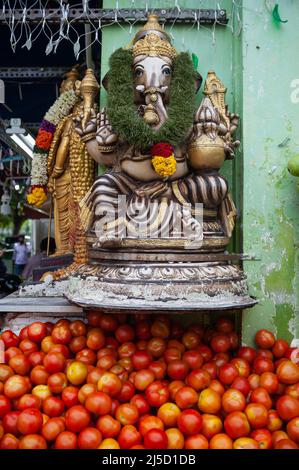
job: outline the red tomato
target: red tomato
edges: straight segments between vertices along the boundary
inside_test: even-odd
[[[255,337],[255,341],[256,345],[260,348],[268,349],[272,348],[275,343],[275,338],[272,332],[269,331],[265,329],[261,329],[256,333]]]
[[[44,358],[43,363],[45,368],[48,373],[53,374],[59,372],[63,372],[66,364],[66,360],[63,354],[58,352],[49,352]]]
[[[228,340],[229,338],[230,347],[229,349],[234,351],[238,348],[240,339],[238,334],[235,332],[231,332],[227,334]]]
[[[66,431],[62,431],[57,437],[55,441],[55,446],[54,444],[55,449],[76,449],[77,447],[77,437],[75,433],[74,432]]]
[[[221,396],[216,392],[212,389],[208,388],[206,389],[201,391],[199,395],[198,403],[198,407],[203,413],[214,414],[218,413],[220,411],[221,405]]]
[[[77,405],[73,406],[67,410],[65,416],[65,420],[66,428],[70,431],[77,433],[81,431],[88,426],[89,426],[90,420],[90,414],[88,410],[84,407],[81,405]]]
[[[190,372],[186,379],[186,383],[197,391],[202,390],[208,387],[211,381],[211,377],[209,373],[206,371],[201,369],[197,369]]]
[[[32,394],[26,394],[24,395],[18,399],[17,408],[18,410],[22,411],[28,408],[35,408],[40,409],[41,407],[41,400],[39,397]]]
[[[277,368],[276,373],[278,377],[279,382],[289,385],[295,384],[299,382],[299,366],[293,362],[289,360],[284,360]]]
[[[193,388],[189,387],[186,386],[181,388],[176,392],[175,397],[175,402],[180,409],[185,409],[193,407],[198,401],[198,394]]]
[[[230,357],[229,353],[217,353],[213,358],[213,363],[214,361],[217,367],[218,368],[224,364],[228,363],[230,361]]]
[[[136,350],[136,345],[132,342],[123,342],[118,348],[118,355],[120,359],[128,357],[132,357]]]
[[[144,340],[149,340],[151,337],[151,333],[150,328],[151,326],[149,321],[145,320],[141,320],[137,322],[136,325],[135,329],[137,338]]]
[[[120,422],[113,418],[112,416],[108,415],[103,415],[105,416],[100,416],[96,424],[97,429],[101,432],[104,438],[113,438],[118,436],[121,428],[121,426]]]
[[[251,389],[249,381],[244,377],[240,377],[240,376],[235,378],[231,385],[231,388],[234,389],[238,390],[246,397],[247,397]]]
[[[80,432],[78,436],[77,444],[79,449],[97,449],[102,441],[102,436],[101,432],[97,429],[93,427],[87,427]]]
[[[5,364],[0,363],[0,382],[6,382],[6,380],[14,375],[14,373],[13,369],[9,366]]]
[[[22,352],[19,348],[15,347],[11,347],[5,350],[5,355],[4,360],[5,358],[5,363],[8,363],[10,359],[16,355],[21,354],[22,354]],[[4,365],[5,364],[0,364],[0,367]]]
[[[168,440],[167,435],[164,430],[158,429],[151,429],[145,434],[144,439],[144,444],[145,448],[150,449],[166,449],[168,444]]]
[[[68,386],[63,389],[61,397],[67,408],[69,408],[73,406],[78,404],[78,396],[79,390],[77,387],[73,386]]]
[[[246,400],[243,394],[238,390],[231,388],[230,388],[223,394],[222,399],[222,408],[224,412],[228,414],[234,411],[242,411],[245,409],[246,405]]]
[[[115,415],[116,419],[123,425],[132,425],[136,423],[138,421],[139,417],[139,413],[137,408],[135,405],[127,403],[128,404],[122,404],[117,407]]]
[[[218,371],[218,377],[221,382],[222,383],[226,385],[230,385],[239,374],[238,373],[238,369],[233,365],[228,363],[221,366]]]
[[[120,448],[125,449],[129,449],[133,447],[134,446],[141,444],[141,440],[142,440],[140,432],[137,430],[135,426],[131,425],[125,425],[121,430],[118,436],[118,442],[120,446]]]
[[[159,407],[168,401],[169,395],[169,393],[168,384],[160,381],[155,381],[148,386],[145,393],[146,397],[147,400],[150,405],[150,406]]]
[[[18,336],[10,330],[6,330],[1,334],[1,338],[4,343],[6,349],[10,348],[11,347],[17,347],[19,344],[20,340]]]
[[[138,410],[140,416],[145,414],[149,412],[150,408],[150,407],[147,401],[143,395],[139,394],[135,395],[131,398],[130,403],[136,406]]]
[[[41,322],[35,322],[28,326],[28,338],[32,341],[37,343],[41,342],[43,338],[47,336],[47,328],[45,324]]]
[[[22,375],[26,375],[30,372],[31,366],[30,362],[27,357],[23,354],[19,354],[12,357],[9,362],[9,366],[13,369],[16,374]]]
[[[260,358],[269,359],[269,360],[273,361],[273,355],[271,351],[267,349],[258,349],[256,352],[256,358]]]
[[[38,345],[28,339],[25,339],[20,342],[19,347],[25,356],[29,356],[32,352],[38,351]]]
[[[38,365],[43,365],[43,359],[45,355],[45,353],[41,351],[35,351],[37,352],[32,352],[28,357],[28,359],[31,365],[31,367],[34,367]]]
[[[202,366],[203,362],[203,358],[199,351],[193,350],[189,350],[184,353],[182,358],[188,365],[190,369],[198,369]]]
[[[272,436],[268,429],[260,429],[253,431],[250,435],[250,437],[257,441],[260,449],[271,449],[272,447]]]
[[[222,433],[219,433],[212,437],[210,441],[210,449],[232,449],[233,447],[233,442],[231,438],[226,434]]]
[[[159,417],[151,415],[145,415],[140,418],[139,423],[139,431],[143,437],[144,437],[147,432],[151,429],[159,429],[164,430],[164,424],[162,420]]]
[[[85,406],[91,413],[99,415],[105,415],[111,412],[112,401],[111,398],[105,393],[101,392],[92,392],[87,398],[85,402]]]
[[[70,329],[68,325],[62,325],[64,324],[58,325],[56,324],[51,334],[53,342],[56,344],[62,344],[66,345],[69,344],[72,338],[72,334]]]
[[[110,372],[105,372],[101,377],[98,382],[97,386],[98,390],[103,392],[106,393],[112,397],[114,397],[118,395],[122,387],[122,383],[118,376],[117,375]]]
[[[231,318],[223,316],[222,316],[217,319],[215,327],[217,331],[227,334],[228,333],[233,332],[234,328],[234,322]]]
[[[167,373],[169,377],[175,380],[184,380],[186,377],[188,373],[189,369],[188,363],[182,360],[175,360],[168,364],[167,369]]]
[[[272,348],[272,352],[275,357],[275,358],[279,358],[284,357],[289,347],[289,345],[286,340],[281,339],[277,339],[279,340],[276,340]]]
[[[95,310],[89,310],[87,314],[87,316],[88,324],[93,327],[99,327],[100,325],[100,320],[102,316],[102,315],[99,311]]]
[[[187,350],[191,350],[194,349],[199,346],[201,339],[199,335],[194,331],[192,330],[190,330],[183,334],[182,338],[182,342],[184,346],[185,346]]]
[[[254,348],[246,346],[241,346],[243,347],[240,347],[237,353],[237,357],[242,358],[248,361],[250,365],[251,364],[252,364],[256,356],[256,351]]]
[[[4,395],[0,395],[0,418],[3,418],[10,410],[11,412],[11,403],[8,397]],[[10,397],[13,398],[15,397]]]
[[[212,389],[213,390],[221,396],[224,394],[225,390],[224,386],[217,380],[215,379],[211,381],[208,388]]]
[[[249,401],[252,403],[260,403],[264,405],[268,410],[272,408],[272,401],[270,396],[268,392],[265,388],[259,387],[258,387],[252,391],[250,395]]]
[[[17,426],[17,420],[20,413],[20,411],[10,411],[5,414],[2,419],[2,423],[4,430],[5,434],[6,433],[12,434],[18,437],[19,433]]]
[[[103,331],[99,328],[94,328],[90,330],[89,330],[87,334],[87,344],[86,342],[87,348],[88,348],[92,350],[98,350],[105,346],[105,337]]]
[[[170,333],[170,329],[168,323],[163,321],[157,320],[156,320],[152,323],[151,328],[151,335],[154,337],[165,339],[169,337]]]
[[[67,386],[67,379],[65,374],[61,372],[53,374],[48,378],[48,385],[51,392],[56,394],[61,393],[62,393],[63,389]]]
[[[149,365],[149,369],[154,373],[156,379],[159,380],[163,379],[165,377],[166,373],[167,367],[165,363],[160,361],[154,361]]]
[[[143,391],[144,390],[154,382],[155,378],[154,372],[151,372],[153,371],[149,369],[145,369],[143,370],[139,370],[135,375],[134,380],[134,384],[137,390]]]
[[[253,371],[259,375],[260,375],[265,372],[273,372],[274,370],[274,366],[273,361],[267,358],[260,357],[256,357],[253,364]]]
[[[194,435],[199,433],[201,429],[202,425],[202,417],[198,411],[194,410],[184,410],[179,416],[177,420],[177,425],[180,431],[184,434],[189,436],[190,435]]]
[[[269,392],[267,393],[273,394],[277,393],[279,386],[279,381],[277,375],[271,372],[265,372],[261,375],[260,380],[260,386],[264,388]]]
[[[0,448],[1,450],[6,449],[18,449],[19,447],[19,439],[10,433],[6,433],[8,434],[4,434],[4,435],[0,441]]]
[[[298,445],[299,441],[299,417],[295,417],[288,422],[287,427],[287,433],[291,439],[297,443]]]
[[[28,326],[23,327],[20,331],[19,336],[20,340],[22,340],[28,338]]]
[[[213,361],[209,362],[208,362],[204,364],[203,363],[202,370],[206,370],[209,374],[211,378],[212,379],[216,379],[217,375],[218,368],[215,362]]]
[[[293,441],[289,439],[283,439],[279,441],[274,448],[277,449],[298,449],[298,448],[297,444]]]
[[[170,449],[183,449],[184,447],[184,437],[182,433],[176,428],[170,428],[165,431],[167,435],[168,440],[168,444],[167,448]]]
[[[84,322],[80,320],[75,320],[70,323],[69,327],[71,331],[73,337],[81,337],[86,335],[87,331],[87,330],[86,326]]]
[[[137,350],[132,356],[132,364],[135,370],[147,369],[150,365],[152,361],[152,358],[148,351],[144,350]]]
[[[149,340],[147,346],[147,351],[155,358],[159,358],[163,356],[164,352],[166,349],[166,343],[164,339],[160,338],[153,338]]]
[[[232,439],[236,439],[242,437],[244,437],[248,435],[250,431],[250,426],[245,413],[236,411],[227,415],[224,421],[224,427],[226,432]]]
[[[40,365],[41,366],[36,366],[31,370],[30,377],[31,382],[36,385],[46,385],[49,377],[50,377],[50,375],[46,370],[44,366]]]
[[[250,366],[249,362],[245,359],[241,358],[235,358],[231,360],[231,364],[235,366],[237,368],[239,376],[247,378],[249,376],[250,372]]]
[[[43,401],[43,411],[47,416],[51,417],[51,418],[60,416],[63,414],[64,408],[65,407],[64,403],[60,398],[51,396],[46,398]]]
[[[250,424],[253,429],[260,428],[267,426],[268,420],[268,411],[266,407],[262,404],[260,403],[251,403],[246,406],[245,413]]]
[[[192,435],[188,437],[187,438],[185,441],[185,449],[208,449],[209,447],[209,443],[205,436],[202,434],[195,434],[197,435]]]
[[[37,433],[41,430],[43,423],[43,418],[41,413],[38,409],[34,408],[28,408],[21,412],[18,417],[17,422],[17,428],[20,433],[24,435]]]
[[[252,438],[245,437],[241,437],[241,438],[236,439],[233,444],[233,449],[259,449],[259,446],[257,442]]]
[[[281,429],[283,425],[283,423],[279,416],[277,411],[275,410],[269,410],[268,413],[268,418],[267,429],[272,433]]]
[[[69,345],[69,349],[75,354],[86,348],[86,337],[84,336],[77,336],[73,337]]]
[[[76,354],[76,361],[82,362],[83,363],[87,365],[94,365],[96,362],[96,355],[95,351],[92,350],[87,348],[84,348]]]
[[[259,387],[260,381],[260,376],[256,374],[252,374],[248,377],[248,381],[252,390],[253,390]]]
[[[180,339],[182,336],[184,332],[184,329],[180,324],[173,322],[170,327],[170,337],[173,339]]]
[[[53,418],[49,419],[46,423],[43,424],[42,430],[42,434],[44,438],[48,441],[54,441],[60,433],[64,431],[65,429],[64,419],[63,419],[59,417],[57,418]]]
[[[217,353],[223,352],[227,352],[230,348],[230,342],[228,337],[226,336],[228,335],[220,334],[215,334],[211,340],[211,348]]]
[[[130,342],[134,340],[135,333],[133,328],[130,325],[124,324],[118,327],[115,332],[115,336],[118,342],[119,341],[121,343]]]
[[[283,420],[288,421],[292,420],[293,418],[297,418],[299,415],[299,401],[291,396],[287,395],[283,395],[277,400],[276,407],[277,410],[279,415]]]
[[[28,382],[25,377],[18,375],[12,375],[14,376],[8,378],[5,383],[4,386],[4,393],[6,397],[11,399],[18,398],[25,394],[27,392],[28,388]]]
[[[47,444],[45,439],[41,436],[33,433],[34,434],[30,434],[26,435],[20,439],[19,445],[19,449],[47,449]]]
[[[96,325],[101,327],[101,329],[107,332],[113,332],[117,329],[118,325],[118,322],[116,317],[112,315],[102,315],[99,321],[99,325]]]
[[[164,361],[168,364],[175,360],[180,360],[182,354],[180,350],[176,348],[167,348],[164,353]]]
[[[212,414],[203,414],[202,417],[202,424],[201,433],[209,440],[215,435],[221,432],[223,427],[222,421],[219,417]]]

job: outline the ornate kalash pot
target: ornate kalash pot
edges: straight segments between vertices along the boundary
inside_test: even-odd
[[[80,90],[83,101],[82,112],[73,118],[74,128],[90,156],[98,163],[106,166],[106,171],[96,178],[91,188],[80,201],[80,225],[85,229],[89,262],[71,267],[68,271],[68,282],[65,294],[69,301],[84,306],[112,309],[184,311],[245,308],[257,303],[247,293],[246,279],[240,267],[232,262],[234,258],[225,252],[235,226],[236,210],[226,180],[219,172],[225,160],[234,158],[234,149],[240,143],[232,138],[238,124],[238,117],[228,111],[225,101],[226,89],[214,72],[209,72],[204,85],[204,99],[196,110],[195,97],[201,83],[201,76],[195,71],[189,53],[178,53],[171,44],[169,37],[159,24],[157,16],[151,13],[146,24],[138,31],[129,47],[116,50],[110,58],[110,70],[102,82],[107,91],[107,108],[98,113],[94,104],[98,85],[91,72],[82,81]]]

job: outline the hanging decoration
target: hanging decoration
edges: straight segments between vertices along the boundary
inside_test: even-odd
[[[118,0],[100,16],[89,5],[88,0],[78,0],[74,2],[66,2],[62,0],[58,0],[56,9],[48,0],[36,0],[28,3],[22,0],[3,0],[0,12],[0,20],[10,29],[10,44],[13,51],[18,47],[25,48],[30,51],[40,36],[46,38],[45,55],[55,54],[60,44],[64,41],[70,42],[76,59],[92,44],[101,44],[100,38],[102,29],[112,25],[117,26],[128,34],[128,42],[134,32],[133,28],[138,20],[142,13],[161,9],[161,2],[157,0],[144,0],[142,7],[136,7],[135,0],[131,0],[131,7],[134,11],[133,18],[123,18],[121,9]],[[193,11],[194,19],[189,21],[190,29],[196,27],[205,31],[210,31],[213,45],[215,41],[215,27],[221,23],[221,27],[228,27],[234,34],[239,35],[242,28],[241,11],[242,7],[240,0],[232,0],[232,5],[229,12],[226,0],[214,0],[214,10],[220,12],[227,12],[228,24],[219,20],[216,16],[209,25],[202,23],[198,8],[188,8],[188,11]],[[163,8],[173,12],[174,20],[171,20],[169,31],[172,37],[173,27],[180,18],[180,14],[184,12],[185,6],[180,7],[180,0],[164,0]],[[88,25],[88,29],[79,34],[75,24],[79,21]],[[201,1],[199,7],[211,9],[211,3]],[[77,10],[75,18],[73,10]],[[84,41],[88,35],[88,42]]]
[[[61,94],[45,115],[42,121],[37,135],[33,152],[31,175],[31,187],[27,197],[28,202],[33,205],[39,207],[47,200],[47,184],[48,180],[47,169],[47,161],[50,148],[56,128],[60,121],[68,115],[79,99],[79,98],[72,89]]]

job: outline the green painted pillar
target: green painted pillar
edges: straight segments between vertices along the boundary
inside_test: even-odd
[[[250,287],[250,293],[259,299],[259,305],[243,313],[243,343],[251,344],[255,331],[259,328],[269,328],[280,337],[290,340],[299,337],[299,264],[298,260],[299,226],[299,194],[296,188],[296,179],[287,172],[287,162],[299,149],[299,103],[298,99],[299,77],[299,57],[297,51],[299,40],[298,15],[298,2],[279,2],[280,15],[284,19],[288,19],[288,23],[276,23],[264,2],[257,0],[243,0],[243,33],[242,41],[243,79],[243,222],[243,251],[254,256],[257,261],[247,261],[244,265]]]

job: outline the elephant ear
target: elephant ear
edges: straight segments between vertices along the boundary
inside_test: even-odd
[[[108,91],[109,81],[109,70],[105,75],[102,80],[102,84],[105,90]]]
[[[201,86],[203,79],[201,75],[196,70],[195,75],[195,87],[196,93],[198,92]]]

